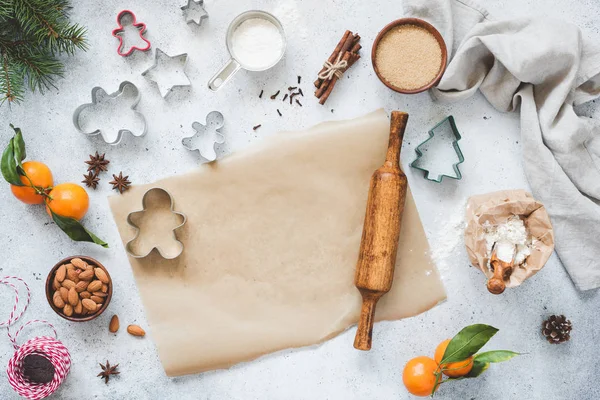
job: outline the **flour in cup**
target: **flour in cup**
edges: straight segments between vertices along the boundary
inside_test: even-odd
[[[241,23],[234,31],[231,39],[233,56],[247,69],[260,70],[267,69],[277,62],[281,55],[284,49],[284,41],[281,33],[277,26],[268,20],[261,18],[250,18]]]

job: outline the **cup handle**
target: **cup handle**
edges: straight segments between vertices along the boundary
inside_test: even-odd
[[[235,73],[241,68],[240,64],[232,58],[209,80],[208,85],[209,89],[216,92],[218,90],[228,81],[232,78]]]

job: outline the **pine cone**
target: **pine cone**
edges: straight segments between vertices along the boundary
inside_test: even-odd
[[[556,316],[558,315],[551,315],[547,320],[543,322],[542,327],[542,332],[550,344],[558,344],[570,340],[570,333],[572,329],[572,325],[570,321],[566,319],[565,315]]]

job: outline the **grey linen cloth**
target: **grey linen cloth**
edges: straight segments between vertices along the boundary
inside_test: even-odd
[[[600,121],[578,116],[572,107],[600,96],[600,50],[595,43],[584,38],[578,27],[565,21],[533,17],[499,21],[492,20],[483,8],[468,0],[404,0],[404,14],[426,20],[436,27],[444,37],[452,58],[440,83],[431,93],[435,100],[450,102],[466,99],[479,90],[496,109],[503,112],[520,110],[524,168],[535,198],[543,202],[549,213],[554,227],[557,253],[578,289],[586,290],[600,287]]]

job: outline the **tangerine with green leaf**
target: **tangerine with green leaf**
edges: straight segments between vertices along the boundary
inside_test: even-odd
[[[49,215],[52,217],[51,211],[58,215],[65,217],[72,218],[79,221],[84,217],[87,212],[89,205],[89,197],[85,189],[78,184],[68,183],[64,183],[55,186],[48,195],[49,197],[46,203],[46,209]]]
[[[403,370],[403,383],[409,392],[414,395],[423,397],[432,395],[437,382],[436,373],[439,369],[439,366],[437,362],[429,357],[423,356],[419,356],[408,361]]]
[[[461,361],[454,362],[441,364],[444,354],[451,340],[452,339],[447,339],[440,343],[436,349],[434,359],[440,366],[444,375],[452,378],[456,378],[464,376],[468,374],[472,370],[473,366],[473,356]]]
[[[36,161],[27,161],[22,164],[23,171],[25,172],[26,176],[21,175],[20,180],[24,186],[10,185],[11,190],[14,196],[23,203],[30,204],[42,204],[44,201],[44,194],[53,186],[53,176],[51,170],[46,164]]]

